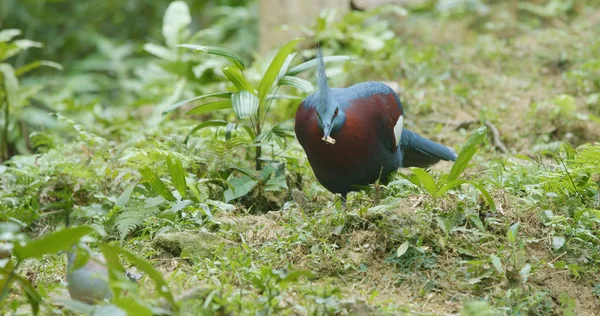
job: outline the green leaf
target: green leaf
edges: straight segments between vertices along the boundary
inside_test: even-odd
[[[437,187],[433,178],[429,173],[424,170],[420,168],[411,168],[412,173],[418,178],[420,185],[421,189],[422,189],[428,193],[431,197],[436,198],[437,198]]]
[[[259,85],[258,90],[259,103],[261,103],[265,100],[271,89],[278,75],[281,68],[285,62],[287,58],[292,52],[297,43],[303,39],[299,38],[291,41],[285,44],[279,51],[274,58],[270,64],[261,81]]]
[[[456,160],[453,165],[448,177],[447,181],[450,182],[457,179],[460,174],[465,170],[468,164],[477,150],[479,145],[482,143],[486,136],[487,132],[487,129],[484,125],[476,130],[473,134],[467,141],[461,150]]]
[[[127,187],[123,192],[118,198],[116,202],[116,205],[120,207],[122,207],[126,205],[129,201],[132,193],[138,183],[136,182]]]
[[[238,90],[245,90],[250,92],[256,94],[254,87],[248,82],[241,71],[238,67],[224,67],[223,70],[224,75],[231,81]]]
[[[447,183],[441,188],[436,192],[437,197],[440,197],[444,195],[447,191],[459,186],[465,183],[467,181],[460,179],[458,179]]]
[[[31,242],[22,247],[19,243],[15,243],[14,255],[21,261],[31,258],[40,258],[44,255],[57,253],[58,251],[71,249],[70,248],[79,241],[80,238],[94,231],[92,228],[87,226],[78,226],[80,227],[67,228],[50,234],[40,239]]]
[[[286,74],[286,76],[294,76],[310,68],[315,67],[317,63],[315,58],[311,60],[303,63],[291,68]],[[333,62],[345,61],[350,60],[355,61],[356,59],[352,57],[348,56],[328,56],[323,58],[324,62],[324,63]]]
[[[436,221],[438,225],[447,236],[449,234],[452,228],[452,225],[450,221],[445,217],[441,216],[437,215],[439,216],[436,216]]]
[[[473,181],[469,183],[478,190],[482,194],[488,205],[493,212],[496,212],[496,207],[495,203],[493,199],[489,193],[485,188],[484,186],[480,184]]]
[[[518,222],[510,226],[507,232],[507,236],[508,240],[511,245],[516,245],[517,239],[518,229],[520,225],[520,223]]]
[[[22,34],[22,31],[18,29],[3,29],[5,30],[0,30],[0,42],[8,42],[12,40],[13,38]]]
[[[521,278],[521,280],[523,284],[526,283],[530,275],[531,270],[531,266],[530,264],[526,264],[520,271],[519,274]]]
[[[276,81],[282,80],[280,79],[284,77],[285,77],[286,74],[292,61],[297,54],[298,53],[292,53],[288,55],[279,72]]]
[[[292,86],[304,92],[308,93],[312,93],[314,92],[314,88],[312,84],[308,81],[297,77],[291,76],[285,76],[279,80],[278,85],[282,85],[281,86],[285,85]]]
[[[153,314],[151,310],[144,306],[137,303],[134,299],[126,297],[121,297],[113,300],[112,299],[112,303],[120,308],[126,312],[128,316],[129,315],[152,316]]]
[[[199,100],[206,98],[210,98],[211,97],[228,99],[231,97],[232,93],[228,92],[220,92],[216,93],[212,93],[200,96],[190,99],[182,101],[172,105],[164,111],[163,110],[162,115],[164,115],[186,104],[191,103],[189,104],[194,104]]]
[[[187,172],[183,168],[181,160],[172,156],[173,155],[168,155],[166,159],[167,164],[170,175],[174,185],[177,190],[180,194],[182,198],[185,196],[187,186],[186,182],[186,178]]]
[[[228,181],[230,188],[224,192],[225,201],[228,202],[235,199],[243,196],[249,193],[259,182],[247,176],[243,176],[238,178],[234,178]]]
[[[155,56],[165,60],[172,61],[176,61],[177,57],[176,53],[168,48],[164,46],[155,44],[153,43],[148,43],[144,44],[143,49],[147,52]]]
[[[241,57],[238,55],[226,49],[218,47],[208,46],[195,45],[191,44],[182,44],[176,46],[192,49],[206,53],[210,54],[224,57],[234,63],[239,69],[244,70],[245,66]]]
[[[183,142],[185,145],[189,140],[190,136],[197,131],[204,128],[210,127],[221,126],[226,126],[228,123],[226,121],[220,120],[210,120],[201,123],[193,128],[192,131],[189,132],[185,138]]]
[[[32,62],[25,65],[17,69],[16,68],[15,74],[17,77],[42,66],[49,67],[62,71],[63,69],[62,65],[58,63],[50,61],[44,60],[38,60],[33,62]]]
[[[552,248],[556,251],[558,250],[564,246],[566,242],[566,240],[564,237],[560,236],[552,236]]]
[[[4,92],[5,90],[8,106],[12,108],[18,106],[19,102],[19,93],[18,95],[19,84],[13,68],[10,64],[2,63],[0,66],[0,74],[2,74],[2,81],[4,84]]]
[[[259,101],[257,97],[253,94],[245,90],[241,90],[233,94],[231,99],[233,110],[239,119],[243,119],[248,118],[253,116],[257,113],[259,105]]]
[[[500,258],[495,255],[491,254],[493,255],[490,256],[492,264],[499,273],[504,274],[504,270],[502,266],[502,264]]]
[[[185,1],[172,1],[166,9],[163,19],[162,34],[168,46],[175,46],[186,34],[181,34],[191,22],[191,17],[188,5]]]
[[[105,257],[110,268],[114,268],[111,265],[117,264],[117,270],[123,269],[119,262],[118,257],[119,253],[124,257],[152,280],[155,282],[155,290],[160,296],[164,298],[170,303],[172,308],[176,311],[178,310],[178,306],[175,301],[174,298],[162,276],[151,264],[144,260],[139,258],[133,254],[126,250],[114,245],[102,244],[100,248]]]
[[[5,282],[9,280],[7,276],[12,274],[12,278],[11,282],[17,283],[25,294],[30,304],[31,308],[31,313],[36,316],[39,312],[39,306],[42,301],[42,298],[28,280],[17,273],[14,273],[15,271],[7,269],[13,265],[8,266],[0,269],[0,289],[5,289],[0,295],[0,303],[3,303],[11,288],[10,284],[5,284]]]
[[[153,189],[155,191],[161,196],[167,200],[172,201],[176,200],[171,191],[167,187],[163,181],[158,177],[158,175],[147,166],[143,166],[139,171],[143,178]]]
[[[224,101],[219,101],[209,102],[198,106],[186,112],[186,115],[198,114],[216,111],[231,108],[232,106],[231,100],[222,100]]]
[[[403,256],[407,251],[409,246],[409,242],[407,241],[406,241],[398,247],[396,255],[399,257]]]

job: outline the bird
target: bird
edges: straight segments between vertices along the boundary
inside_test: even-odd
[[[76,257],[75,250],[67,252],[67,289],[72,299],[89,304],[97,304],[106,300],[112,299],[113,294],[109,285],[109,277],[105,259],[102,255],[92,253],[89,248],[83,247],[89,254],[89,258],[86,264],[74,270],[74,265]]]
[[[109,285],[109,279],[107,266],[105,257],[101,254],[92,252],[90,248],[83,244],[79,246],[88,253],[89,258],[85,265],[74,270],[74,264],[76,259],[76,255],[75,251],[77,246],[74,246],[72,251],[67,252],[67,288],[70,295],[73,300],[77,300],[85,303],[94,305],[102,302],[111,300],[113,296],[112,290]],[[126,270],[124,275],[131,281],[136,282],[142,278],[141,274]]]
[[[455,151],[443,145],[427,139],[403,127],[404,113],[402,102],[393,89],[381,82],[370,81],[355,84],[345,88],[329,88],[321,47],[316,50],[317,72],[317,91],[304,99],[299,105],[295,115],[295,131],[296,137],[305,152],[317,180],[330,192],[340,194],[344,205],[348,193],[374,183],[386,183],[389,176],[399,168],[414,167],[426,168],[442,160],[455,161],[457,157]]]

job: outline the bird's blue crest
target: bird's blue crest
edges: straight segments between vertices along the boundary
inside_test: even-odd
[[[327,106],[329,105],[333,105],[334,99],[329,88],[325,68],[324,61],[321,48],[319,46],[317,49],[317,80],[318,94],[319,96],[318,101],[317,110],[322,113],[326,112]]]

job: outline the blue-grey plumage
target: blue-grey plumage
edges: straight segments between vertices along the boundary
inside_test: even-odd
[[[321,184],[331,192],[340,193],[344,196],[358,186],[373,183],[379,179],[385,181],[390,173],[401,167],[426,167],[436,163],[440,160],[456,160],[456,154],[450,149],[420,136],[403,128],[404,110],[398,95],[388,86],[379,82],[364,82],[345,88],[330,88],[327,82],[321,50],[317,50],[317,92],[307,97],[298,107],[295,120],[295,130],[297,138],[304,149],[315,175]]]
[[[102,255],[92,253],[90,249],[86,247],[84,249],[90,253],[89,259],[85,265],[75,270],[73,268],[76,256],[74,251],[67,253],[67,284],[68,291],[72,299],[80,301],[89,304],[96,304],[112,298],[113,294],[109,286],[109,282],[108,271],[106,267],[106,261]]]
[[[398,151],[402,158],[400,167],[418,167],[425,168],[434,164],[435,164],[441,160],[451,161],[455,161],[457,157],[456,153],[454,151],[447,147],[427,139],[407,129],[403,129],[399,146],[401,150]]]

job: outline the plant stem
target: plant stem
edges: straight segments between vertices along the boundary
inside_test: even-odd
[[[5,101],[4,122],[3,131],[0,139],[1,143],[0,150],[0,162],[3,162],[8,159],[8,138],[9,112],[9,105],[8,100]]]

